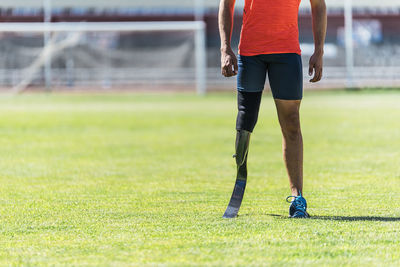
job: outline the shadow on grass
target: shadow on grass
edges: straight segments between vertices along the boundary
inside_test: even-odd
[[[384,222],[385,221],[389,222],[392,221],[400,221],[400,217],[389,217],[369,216],[312,216],[308,219],[317,220],[322,220],[343,221],[380,221]],[[290,217],[281,215],[273,214],[267,214],[270,216],[282,218],[286,219],[290,219],[288,218]]]

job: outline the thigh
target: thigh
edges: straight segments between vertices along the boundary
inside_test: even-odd
[[[265,63],[261,59],[259,56],[244,56],[238,55],[238,66],[237,87],[238,91],[251,92],[259,92],[263,90],[265,85],[266,75],[267,68]]]
[[[303,77],[301,56],[297,54],[278,54],[274,55],[271,55],[268,65],[268,75],[272,93],[275,99],[290,100],[301,100],[303,95]]]

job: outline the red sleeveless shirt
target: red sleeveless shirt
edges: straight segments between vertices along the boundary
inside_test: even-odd
[[[301,54],[299,42],[298,17],[299,7],[301,0],[245,0],[245,4],[243,18],[243,23],[239,47],[239,54],[245,56],[250,56],[262,54],[293,53]]]

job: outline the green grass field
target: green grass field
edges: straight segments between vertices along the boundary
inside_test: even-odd
[[[312,219],[297,220],[287,219],[288,205],[284,198],[289,195],[288,183],[282,160],[280,131],[271,95],[264,96],[258,125],[252,137],[249,158],[249,180],[239,218],[229,220],[221,218],[231,195],[235,177],[234,149],[236,102],[234,94],[211,94],[206,97],[184,94],[71,95],[44,95],[0,96],[0,265],[40,265],[155,266],[286,266],[294,264],[316,266],[400,266],[400,91],[376,91],[306,93],[302,108],[302,123],[305,146],[305,193]]]

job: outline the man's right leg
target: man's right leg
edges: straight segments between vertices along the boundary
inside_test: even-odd
[[[238,103],[238,113],[236,123],[236,129],[237,131],[235,149],[235,154],[237,169],[237,173],[235,185],[230,202],[223,217],[226,218],[233,218],[237,216],[243,197],[247,179],[247,155],[249,147],[250,136],[257,122],[261,98],[266,76],[266,66],[257,56],[251,57],[247,57],[239,56],[238,67],[239,65],[238,78],[238,95],[237,99]]]
[[[235,149],[235,154],[234,156],[236,160],[237,172],[235,185],[229,205],[224,214],[223,218],[233,218],[237,216],[243,197],[247,180],[247,158],[251,133],[255,126],[258,118],[259,108],[261,100],[262,92],[244,92],[238,91],[238,111],[236,127],[237,131]]]

